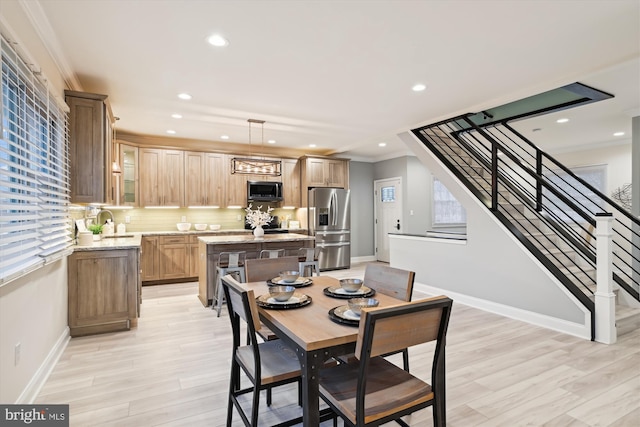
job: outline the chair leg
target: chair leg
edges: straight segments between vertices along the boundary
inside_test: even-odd
[[[254,384],[253,397],[252,411],[251,422],[251,426],[258,426],[258,415],[260,395],[260,390],[257,384],[255,386]],[[269,392],[270,388],[266,390]]]
[[[408,349],[404,349],[402,353],[403,357],[403,361],[404,369],[405,371],[409,372],[409,358]]]
[[[216,303],[217,317],[220,317],[223,299],[224,297],[223,292],[224,294],[224,290],[223,290],[221,278],[218,278],[218,285],[217,298]]]
[[[270,387],[266,389],[266,398],[267,406],[271,406],[272,402],[272,388]]]

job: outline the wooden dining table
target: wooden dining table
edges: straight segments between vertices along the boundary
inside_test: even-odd
[[[309,286],[297,288],[296,294],[304,294],[311,297],[312,303],[303,307],[288,309],[271,309],[259,307],[259,315],[262,322],[267,326],[281,339],[294,349],[300,361],[301,366],[302,380],[303,422],[304,427],[318,426],[320,421],[318,373],[324,362],[333,357],[348,354],[354,352],[358,331],[358,326],[339,324],[330,319],[328,312],[333,308],[347,304],[347,300],[324,295],[324,289],[328,287],[339,286],[339,279],[324,275],[311,278],[313,283]],[[268,284],[264,282],[251,282],[242,284],[248,289],[253,289],[256,297],[268,294]],[[376,292],[374,298],[378,299],[380,307],[396,305],[405,302]]]

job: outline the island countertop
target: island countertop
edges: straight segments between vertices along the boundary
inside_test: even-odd
[[[311,241],[316,240],[314,236],[292,233],[277,233],[275,234],[266,234],[260,238],[255,238],[252,234],[236,235],[199,236],[199,240],[207,245],[212,244],[223,244],[246,243],[264,243],[279,242],[302,241]]]

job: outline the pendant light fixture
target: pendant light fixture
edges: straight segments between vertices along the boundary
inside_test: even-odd
[[[252,174],[256,175],[281,176],[281,161],[279,160],[252,157],[251,151],[252,135],[252,124],[260,124],[262,133],[261,140],[261,146],[263,149],[264,143],[264,120],[248,119],[249,127],[249,157],[234,157],[231,161],[231,174]]]

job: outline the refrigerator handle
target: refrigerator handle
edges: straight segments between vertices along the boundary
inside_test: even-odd
[[[336,191],[332,192],[331,202],[332,206],[332,226],[337,226],[337,197],[335,192]]]

